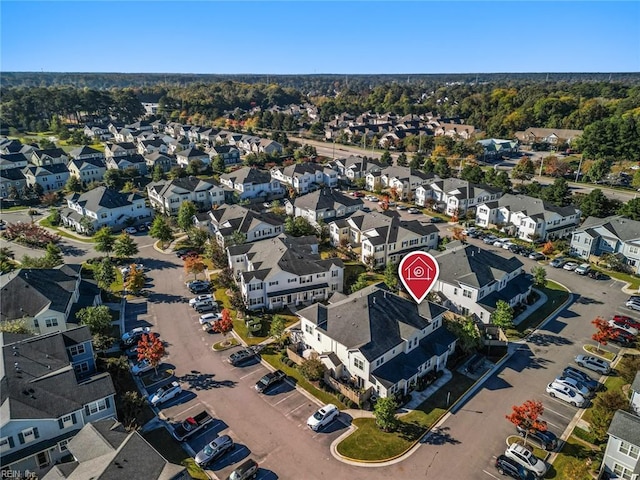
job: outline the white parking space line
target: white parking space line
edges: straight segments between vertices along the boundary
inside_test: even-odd
[[[297,394],[299,392],[295,391],[289,395],[280,400],[271,406],[276,406],[285,401],[291,397]]]
[[[483,470],[484,473],[495,479],[499,480],[499,477],[496,476],[485,470]]]
[[[202,408],[202,406],[199,402],[198,404],[192,406],[184,410],[179,413],[174,415],[175,418],[179,418],[183,416],[186,413],[196,408]]]
[[[241,380],[250,376],[256,373],[261,371],[260,367],[240,377]]]
[[[299,409],[307,405],[307,403],[304,403],[289,411],[285,416],[291,415],[292,414]]]
[[[545,423],[559,429],[563,430],[565,428],[560,426],[553,423],[545,419],[543,419]]]
[[[553,413],[567,420],[572,420],[572,417],[567,417],[567,416],[560,413],[551,409],[547,406],[545,406],[545,410]],[[564,405],[564,403],[549,396],[548,398],[549,398],[554,401],[560,403]]]

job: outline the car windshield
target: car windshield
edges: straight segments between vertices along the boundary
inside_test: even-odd
[[[269,382],[268,378],[264,377],[265,378],[260,379],[258,383],[263,386],[267,386]]]
[[[205,454],[206,455],[211,455],[214,451],[210,444],[206,446],[203,451]]]
[[[324,413],[320,411],[317,411],[313,416],[314,419],[319,421],[323,419],[324,417]]]

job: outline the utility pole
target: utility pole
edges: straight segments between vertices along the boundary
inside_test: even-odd
[[[581,156],[578,168],[576,175],[575,182],[577,182],[579,181],[579,177],[581,169],[581,167],[583,160],[583,155],[581,155]]]
[[[539,177],[542,177],[542,170],[543,166],[544,158],[545,157],[541,156],[541,162],[539,174]]]

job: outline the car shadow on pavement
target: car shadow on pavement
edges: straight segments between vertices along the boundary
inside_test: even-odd
[[[435,445],[442,445],[447,444],[456,445],[461,443],[460,441],[452,437],[449,431],[449,427],[442,427],[434,429],[420,441],[424,444]]]
[[[257,480],[277,480],[279,477],[272,471],[261,468],[258,468],[258,473],[256,477]]]
[[[238,463],[249,456],[251,452],[248,447],[242,444],[236,443],[232,451],[227,454],[220,459],[208,465],[207,468],[214,471],[223,469],[227,467]]]
[[[230,380],[214,380],[215,374],[203,373],[193,370],[191,372],[177,378],[178,381],[186,383],[190,389],[197,390],[208,390],[216,388],[228,387],[230,388],[235,387],[237,382]]]
[[[351,416],[347,414],[341,413],[342,414],[329,424],[317,431],[317,433],[325,434],[328,435],[340,431],[347,429],[351,424],[352,420]]]
[[[291,391],[295,390],[295,386],[290,383],[291,378],[287,377],[289,381],[284,381],[279,384],[272,387],[264,391],[262,395],[269,396],[274,396],[291,392]]]
[[[184,303],[188,300],[184,297],[179,295],[174,295],[170,294],[162,293],[151,292],[147,298],[148,301],[154,303]]]

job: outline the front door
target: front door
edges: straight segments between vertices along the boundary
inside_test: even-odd
[[[49,453],[48,451],[44,451],[37,454],[36,459],[39,468],[41,469],[49,465],[50,461]]]

